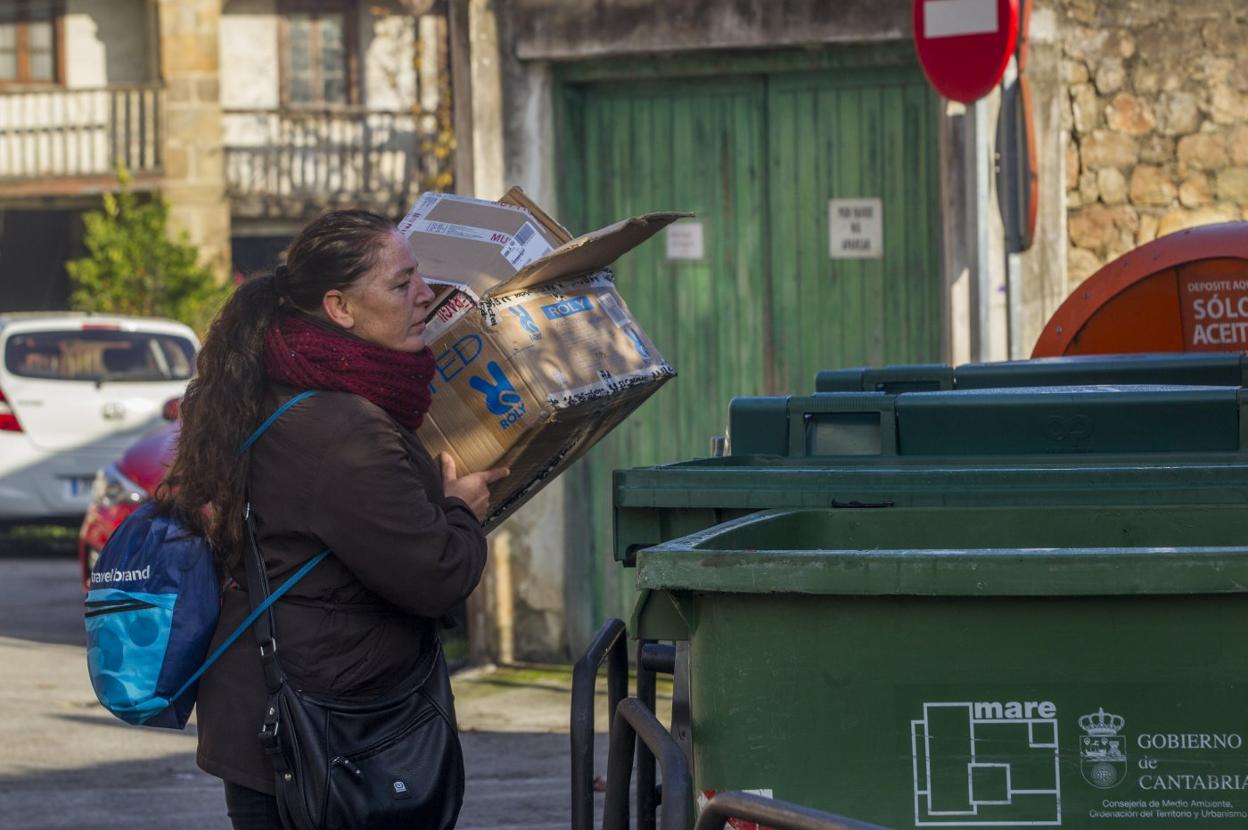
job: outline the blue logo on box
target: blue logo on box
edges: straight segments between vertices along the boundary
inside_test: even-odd
[[[482,352],[483,344],[482,338],[474,333],[463,337],[440,353],[435,358],[435,367],[439,378],[444,382],[448,382],[459,374],[474,362]],[[436,384],[431,384],[431,390],[436,393]]]
[[[649,360],[651,354],[644,344],[640,337],[631,327],[624,331],[633,344],[634,348],[642,358]]]
[[[492,380],[479,376],[469,377],[469,386],[484,396],[487,409],[494,415],[500,416],[499,425],[501,429],[506,430],[524,416],[525,410],[522,398],[497,362],[489,361],[485,366]]]
[[[528,334],[529,338],[534,341],[540,340],[542,336],[541,332],[528,310],[519,306],[514,306],[509,309],[510,313],[517,317],[521,325]]]
[[[589,298],[585,296],[569,298],[553,304],[542,306],[541,310],[549,320],[556,320],[592,310],[593,306]]]

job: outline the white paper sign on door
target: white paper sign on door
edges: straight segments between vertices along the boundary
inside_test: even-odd
[[[683,221],[670,225],[666,230],[666,258],[670,261],[696,261],[704,259],[704,244],[703,223],[699,221]]]
[[[834,259],[873,259],[882,257],[882,201],[877,198],[865,199],[830,199],[829,204],[829,256]]]

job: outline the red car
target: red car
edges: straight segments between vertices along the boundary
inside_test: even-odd
[[[179,426],[177,419],[177,399],[166,403],[164,414],[171,422],[149,432],[132,445],[117,461],[99,470],[94,481],[90,503],[81,528],[78,541],[81,572],[84,588],[89,588],[90,573],[105,543],[117,527],[144,502],[150,498],[165,475],[174,455]]]

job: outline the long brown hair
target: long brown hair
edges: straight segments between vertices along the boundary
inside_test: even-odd
[[[250,470],[249,457],[238,455],[242,443],[269,413],[265,409],[267,382],[264,366],[265,333],[282,305],[300,312],[315,314],[326,291],[349,286],[373,268],[383,235],[396,231],[393,223],[376,213],[355,210],[327,212],[304,228],[287,250],[286,263],[273,273],[255,277],[239,286],[212,323],[197,359],[197,374],[190,383],[180,406],[181,426],[176,455],[168,474],[155,494],[162,511],[178,513],[191,528],[209,538],[220,566],[232,569],[242,558],[244,493]]]

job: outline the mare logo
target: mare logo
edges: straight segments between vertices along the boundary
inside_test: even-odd
[[[1125,752],[1126,736],[1119,734],[1125,725],[1125,718],[1107,713],[1101,707],[1097,712],[1081,716],[1078,720],[1079,726],[1086,734],[1080,737],[1080,770],[1085,780],[1095,787],[1107,790],[1120,784],[1126,776],[1127,758]]]
[[[910,721],[915,827],[947,827],[1061,826],[1061,756],[1059,752],[1057,706],[1050,700],[977,700],[964,698],[960,701],[923,701],[921,717]]]
[[[486,407],[492,414],[500,416],[499,425],[504,431],[524,416],[525,410],[521,397],[496,361],[488,361],[486,368],[493,382],[477,375],[469,378],[469,385],[485,397]]]
[[[589,311],[593,308],[591,301],[587,296],[567,298],[559,302],[540,307],[542,311],[549,320],[554,320]]]
[[[527,309],[519,306],[514,306],[509,309],[510,313],[519,319],[520,324],[528,334],[529,338],[534,341],[542,339],[542,334],[535,321]]]

